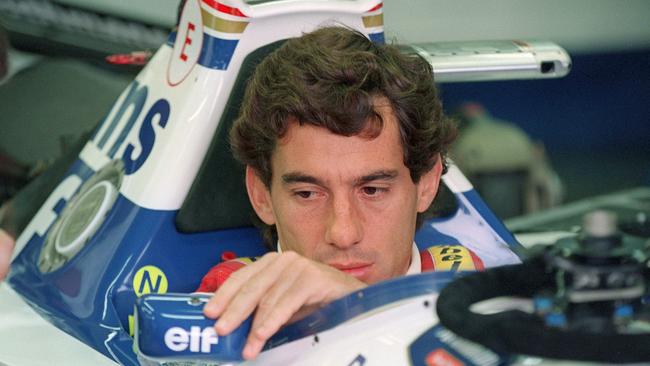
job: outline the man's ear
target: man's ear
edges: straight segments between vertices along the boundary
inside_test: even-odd
[[[438,155],[437,160],[433,167],[427,172],[421,176],[417,186],[418,194],[417,209],[419,213],[423,212],[429,208],[437,193],[442,172],[442,159],[440,155]]]
[[[268,225],[272,225],[275,224],[275,219],[271,197],[269,190],[252,167],[246,165],[246,186],[250,202],[259,218]]]

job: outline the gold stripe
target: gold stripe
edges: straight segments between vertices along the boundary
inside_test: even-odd
[[[366,28],[373,27],[382,26],[383,24],[383,13],[380,14],[371,16],[366,16],[362,18],[363,20],[364,25]]]
[[[201,10],[203,25],[209,28],[220,32],[227,33],[243,33],[249,22],[242,22],[227,20],[217,17],[202,8]]]

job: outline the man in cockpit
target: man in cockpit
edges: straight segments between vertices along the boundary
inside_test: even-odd
[[[414,242],[415,231],[436,195],[445,166],[445,153],[456,135],[456,126],[444,116],[435,90],[431,66],[422,57],[402,55],[396,46],[375,44],[358,32],[343,27],[327,27],[288,41],[260,64],[248,85],[241,112],[231,132],[231,144],[235,155],[246,167],[246,185],[250,201],[261,223],[265,239],[272,251],[255,261],[239,259],[218,264],[203,279],[199,291],[217,291],[205,308],[206,316],[218,319],[215,326],[220,335],[228,334],[255,311],[253,323],[243,356],[248,359],[255,358],[265,343],[281,326],[349,293],[374,283],[399,276],[434,269],[429,251],[419,252]],[[0,211],[0,224],[9,231],[0,230],[0,280],[6,275],[14,243],[12,225],[6,225]],[[0,210],[11,210],[9,204]]]
[[[431,66],[419,56],[405,56],[394,45],[376,45],[360,33],[341,27],[327,27],[288,41],[259,65],[248,85],[240,115],[231,132],[231,144],[235,155],[246,167],[246,185],[250,201],[261,222],[267,243],[275,250],[253,262],[225,262],[214,267],[203,280],[200,291],[217,291],[203,312],[209,317],[218,319],[215,326],[219,335],[228,334],[255,311],[253,323],[243,354],[246,359],[255,358],[265,343],[281,326],[321,306],[369,284],[431,268],[425,254],[421,257],[414,243],[414,235],[422,214],[428,209],[437,193],[441,175],[445,168],[445,152],[457,133],[454,124],[444,116],[435,90]]]

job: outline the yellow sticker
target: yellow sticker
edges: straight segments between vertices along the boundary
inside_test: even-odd
[[[134,315],[129,315],[128,317],[128,321],[129,335],[132,336],[134,335],[134,331],[135,321]]]
[[[236,259],[237,260],[247,265],[252,264],[254,262],[254,258],[248,257],[241,257]]]
[[[428,250],[431,254],[436,271],[473,271],[477,269],[470,253],[467,248],[457,245],[452,246],[436,246],[428,248]]]
[[[167,292],[168,282],[164,272],[157,267],[148,264],[147,266],[141,267],[136,273],[133,279],[133,288],[137,297],[147,294],[153,293],[162,294]]]

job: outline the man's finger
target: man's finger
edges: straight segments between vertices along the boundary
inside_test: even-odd
[[[7,233],[2,229],[0,229],[0,281],[4,280],[10,268],[11,259],[15,244],[14,238]]]
[[[251,329],[242,355],[246,359],[252,359],[256,357],[262,349],[267,340],[291,319],[293,315],[301,309],[304,298],[304,294],[294,292],[290,292],[286,295],[292,299],[284,304],[278,303],[278,306],[274,309],[262,320],[254,321],[254,325]]]
[[[265,340],[255,339],[249,339],[244,348],[242,353],[242,357],[246,360],[250,360],[255,359],[262,349],[265,343]]]
[[[299,312],[302,307],[310,307],[320,301],[313,302],[316,298],[320,299],[322,295],[318,294],[323,290],[315,283],[311,286],[306,286],[300,281],[296,281],[293,285],[284,292],[283,296],[279,296],[274,306],[268,310],[264,317],[258,322],[256,327],[252,327],[249,337],[249,341],[254,340],[262,340],[265,342],[283,326],[289,322],[295,314]]]
[[[259,302],[253,321],[251,328],[251,334],[254,334],[260,330],[269,316],[273,316],[274,309],[276,309],[280,300],[288,297],[293,298],[294,294],[292,290],[298,280],[302,278],[302,269],[299,265],[286,268],[280,275],[281,281],[277,281],[266,293]],[[256,335],[261,337],[260,339],[267,340],[273,333],[267,335],[265,331]],[[294,299],[302,305],[303,299]]]
[[[208,318],[217,318],[229,304],[233,297],[236,296],[242,286],[253,276],[264,269],[273,259],[274,253],[269,253],[261,258],[253,264],[244,267],[232,273],[228,279],[216,292],[215,294],[206,304],[204,308],[204,313]]]
[[[274,285],[267,294],[266,298],[262,299],[255,314],[252,327],[242,354],[243,358],[249,360],[256,358],[263,348],[266,341],[291,319],[291,317],[303,307],[310,291],[318,290],[308,286],[301,282],[303,272],[292,267],[291,270],[283,272],[282,281]]]
[[[263,271],[259,271],[249,278],[244,285],[239,286],[239,290],[230,301],[226,308],[221,314],[215,326],[217,333],[223,335],[230,333],[244,321],[249,316],[253,313],[262,298],[275,283],[280,282],[281,275],[286,268],[291,267],[291,263],[300,256],[292,252],[273,256],[265,267]]]
[[[358,287],[353,278],[352,283],[346,284],[346,276],[335,270],[307,260],[302,267],[299,263],[293,266],[290,274],[285,271],[286,285],[275,285],[269,292],[269,299],[263,299],[264,306],[258,308],[243,353],[244,359],[253,359],[259,354],[267,340],[282,327],[292,321],[300,319],[316,310],[323,304],[331,301],[332,292],[324,291],[330,279],[340,281],[339,284],[344,286],[350,291],[364,286],[361,282]]]

